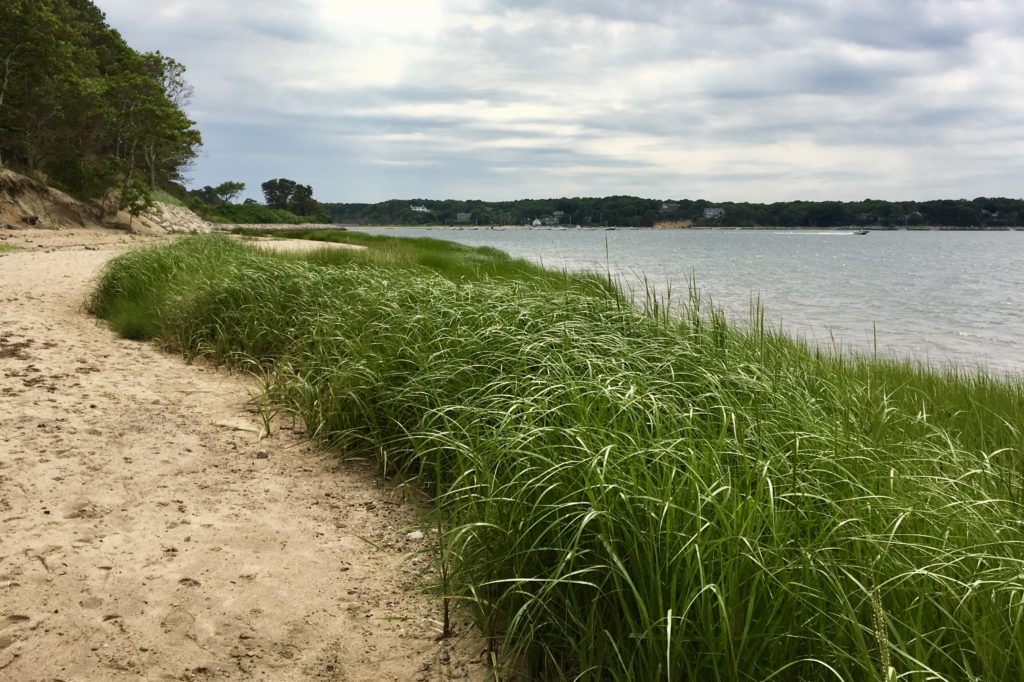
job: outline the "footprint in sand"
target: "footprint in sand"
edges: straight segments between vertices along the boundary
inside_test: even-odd
[[[100,518],[104,516],[108,513],[105,509],[87,500],[79,500],[72,503],[64,508],[64,519],[91,519]]]
[[[165,633],[170,634],[176,634],[188,638],[192,638],[195,624],[195,616],[183,608],[174,607],[161,622],[161,626]]]

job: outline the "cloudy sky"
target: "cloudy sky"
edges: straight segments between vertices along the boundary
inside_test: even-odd
[[[353,202],[415,197],[499,200],[516,198],[632,194],[646,197],[749,201],[963,198],[1024,195],[1024,6],[1017,0],[265,0],[94,0],[134,48],[161,51],[186,64],[196,92],[190,111],[204,135],[205,147],[191,174],[193,187],[241,179],[255,197],[262,180],[282,176],[313,185],[319,200]]]

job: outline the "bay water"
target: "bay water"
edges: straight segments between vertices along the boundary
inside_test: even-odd
[[[610,274],[643,301],[646,282],[664,297],[671,290],[674,301],[685,301],[691,277],[703,295],[737,321],[749,320],[752,302],[764,304],[765,322],[814,344],[849,351],[910,358],[935,365],[986,368],[994,372],[1024,375],[1024,232],[908,231],[875,231],[863,236],[846,231],[766,230],[588,230],[355,228],[369,233],[441,238],[475,246],[490,246],[549,267],[573,271],[588,270]]]

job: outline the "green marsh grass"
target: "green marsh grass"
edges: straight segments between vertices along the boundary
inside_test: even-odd
[[[386,474],[405,478],[431,496],[446,598],[471,612],[496,656],[535,679],[601,680],[1017,680],[1024,677],[1024,435],[1024,386],[1020,380],[967,371],[935,371],[905,362],[836,355],[810,349],[765,326],[756,308],[747,327],[736,326],[694,294],[683,315],[670,314],[663,300],[634,306],[604,278],[549,272],[495,252],[439,243],[367,242],[368,252],[334,250],[305,255],[264,253],[220,237],[190,237],[168,246],[135,251],[112,261],[98,282],[90,307],[113,324],[127,310],[136,327],[188,358],[207,357],[263,376],[267,405],[303,420],[314,437],[347,455],[376,456]]]
[[[477,280],[483,278],[542,278],[552,281],[552,273],[526,260],[512,258],[500,250],[488,247],[473,247],[431,238],[410,238],[345,231],[319,230],[277,230],[271,231],[243,228],[234,231],[242,236],[268,236],[278,238],[298,239],[369,247],[367,251],[323,249],[308,257],[317,262],[326,263],[348,262],[375,263],[427,268],[451,281]]]

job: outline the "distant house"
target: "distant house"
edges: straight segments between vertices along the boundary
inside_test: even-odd
[[[676,212],[679,208],[679,203],[665,203],[661,205],[660,210],[661,213],[672,213]]]
[[[541,218],[542,225],[548,226],[559,225],[560,219],[556,214],[551,216],[545,216]]]
[[[472,217],[472,212],[460,212],[456,214],[456,222],[469,222]]]
[[[704,219],[718,219],[722,218],[725,214],[725,209],[720,207],[710,207],[704,209],[703,214]]]
[[[538,227],[542,225],[541,220],[539,219],[534,219],[531,224],[531,226],[536,227]]]
[[[416,212],[426,213],[431,211],[426,206],[420,205],[410,205],[410,210]]]
[[[564,211],[554,211],[552,215],[557,218],[560,218],[565,215]]]

